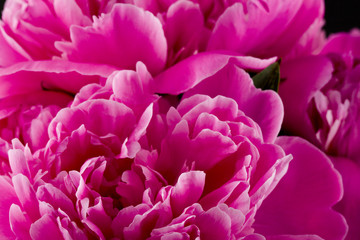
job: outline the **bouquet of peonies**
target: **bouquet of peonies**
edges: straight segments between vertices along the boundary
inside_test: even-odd
[[[336,34],[326,38],[322,28],[324,21],[324,1],[318,0],[6,0],[0,23],[0,169],[0,239],[152,239],[277,240],[360,239],[360,67],[360,30]]]

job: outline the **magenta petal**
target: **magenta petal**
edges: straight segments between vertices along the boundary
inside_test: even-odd
[[[165,35],[167,39],[168,43],[168,65],[171,65],[176,62],[194,54],[197,53],[199,46],[198,46],[203,39],[201,38],[207,38],[207,34],[205,34],[206,29],[204,25],[204,17],[200,9],[199,5],[194,3],[190,1],[178,1],[171,5],[168,10],[166,16],[166,20],[164,26]]]
[[[59,89],[74,93],[78,92],[83,85],[94,82],[99,82],[99,78],[109,76],[115,69],[109,66],[78,63],[71,63],[66,61],[56,60],[50,61],[39,61],[35,62],[31,61],[16,64],[9,67],[0,69],[0,85],[1,83],[0,94],[1,98],[19,94],[30,93],[28,92],[43,90],[43,88],[57,90]]]
[[[322,240],[324,239],[316,235],[276,235],[274,236],[267,236],[266,240]]]
[[[39,203],[32,185],[30,184],[29,179],[25,176],[21,174],[17,174],[19,175],[15,175],[12,179],[14,187],[14,189],[22,206],[23,210],[27,213],[31,220],[34,221],[40,217],[39,207]]]
[[[312,142],[317,142],[314,138],[315,133],[314,133],[311,121],[309,118],[307,108],[316,91],[320,89],[331,79],[333,68],[331,62],[326,57],[320,56],[311,56],[285,62],[282,66],[281,76],[284,80],[281,84],[279,90],[279,94],[284,104],[285,113],[283,127],[288,131],[294,134],[304,137]]]
[[[174,187],[171,193],[171,203],[173,211],[176,216],[180,214],[187,206],[191,206],[194,203],[198,202],[199,199],[203,192],[204,187],[205,183],[205,173],[201,171],[192,171],[184,173],[179,176],[178,181]]]
[[[346,239],[360,239],[360,230],[358,226],[360,225],[360,194],[359,190],[360,176],[360,168],[358,164],[351,160],[343,158],[332,158],[336,168],[341,174],[343,179],[344,187],[344,196],[342,200],[336,205],[335,209],[342,214],[343,214],[346,219],[349,226],[349,232]]]
[[[188,151],[190,142],[188,137],[189,131],[187,121],[183,120],[178,124],[177,124],[170,136],[164,139],[161,145],[161,151],[158,159],[155,164],[154,168],[162,174],[171,185],[171,183],[175,184],[177,178],[181,172],[184,164],[184,162],[187,158]],[[171,159],[171,161],[168,160]]]
[[[54,0],[53,5],[54,3],[54,9],[57,16],[57,17],[61,19],[64,24],[68,27],[72,25],[78,25],[82,26],[91,25],[91,20],[87,16],[83,14],[82,10],[77,3],[79,1],[67,0]]]
[[[272,193],[266,198],[256,214],[256,221],[254,225],[255,231],[267,236],[282,235],[314,234],[326,239],[343,239],[347,231],[347,226],[343,217],[332,209],[333,205],[341,199],[342,193],[341,177],[325,154],[304,140],[296,137],[279,137],[276,143],[284,148],[286,154],[292,154],[294,158],[289,166],[288,172],[279,183]]]
[[[208,129],[203,129],[195,138],[191,140],[190,148],[190,152],[194,154],[188,157],[190,159],[195,162],[195,168],[206,171],[210,169],[220,161],[236,151],[237,147],[235,143],[233,142],[231,138],[222,135],[218,132],[212,131]],[[213,149],[210,152],[209,149]]]
[[[167,51],[167,45],[163,30],[160,21],[152,14],[134,6],[127,4],[116,4],[110,13],[94,19],[94,23],[92,27],[81,27],[73,25],[70,29],[72,42],[57,42],[56,47],[70,60],[78,62],[83,62],[102,63],[118,67],[122,69],[135,69],[136,62],[143,61],[151,73],[158,73],[164,67]]]
[[[242,239],[245,240],[265,240],[268,239],[263,236],[259,234],[251,234],[246,236]]]
[[[155,77],[155,93],[180,94],[190,89],[205,79],[215,74],[216,73],[229,63],[230,58],[238,66],[243,69],[258,70],[263,69],[276,60],[274,59],[259,60],[251,57],[238,57],[231,55],[215,52],[203,52],[190,57],[182,61]]]
[[[201,235],[201,239],[213,240],[226,239],[230,239],[231,229],[231,219],[229,215],[228,215],[218,207],[215,207],[202,214],[196,218],[196,225],[199,227]]]
[[[209,42],[208,49],[213,50],[217,49],[234,51],[244,55],[254,56],[263,58],[275,56],[279,56],[284,57],[291,49],[301,36],[310,26],[315,19],[323,15],[324,5],[322,1],[312,0],[295,1],[291,0],[274,0],[266,2],[266,7],[259,1],[253,1],[244,3],[236,3],[225,10],[216,23],[214,30]]]
[[[129,226],[132,222],[133,221],[135,216],[144,214],[148,209],[149,211],[149,206],[144,204],[140,204],[136,206],[137,207],[131,206],[127,207],[120,210],[118,214],[113,220],[111,226],[113,230],[115,236],[118,237],[123,238],[123,232],[124,228]]]
[[[30,171],[23,151],[19,149],[10,149],[8,153],[9,157],[9,161],[12,172],[15,175],[19,174],[23,174],[25,176],[29,179],[30,177]]]
[[[74,205],[70,199],[66,196],[64,192],[50,184],[46,183],[45,185],[40,186],[37,190],[36,195],[39,200],[48,203],[55,209],[60,209],[65,212],[66,212],[69,217],[73,219],[75,219],[77,215],[77,214],[74,208]]]
[[[0,66],[8,66],[18,62],[25,61],[32,58],[22,49],[22,48],[16,41],[9,36],[7,34],[3,27],[3,23],[1,21],[0,26],[0,55],[2,56],[0,59]]]
[[[238,103],[239,109],[254,120],[261,128],[263,136],[265,142],[273,142],[278,134],[280,130],[284,114],[281,100],[277,94],[273,91],[263,91],[259,89],[256,89],[250,76],[242,69],[233,64],[229,64],[212,76],[204,80],[184,94],[184,98],[196,94],[206,94],[212,97],[219,95],[221,95],[232,98]],[[224,84],[224,79],[226,79],[226,84]]]
[[[33,240],[52,239],[63,239],[63,237],[60,231],[58,226],[52,217],[51,217],[47,214],[45,215],[44,215],[39,219],[31,225],[30,232],[31,237]]]
[[[9,221],[10,222],[12,231],[13,231],[18,238],[23,239],[30,239],[29,228],[30,230],[31,223],[22,210],[18,205],[14,204],[10,206]]]
[[[11,226],[12,231],[14,232],[17,238],[24,239],[30,239],[29,228],[30,230],[31,223],[22,210],[18,205],[14,204],[10,206],[10,217],[9,219]]]
[[[6,239],[12,239],[15,237],[13,233],[10,228],[9,217],[10,206],[13,204],[19,204],[19,202],[15,192],[8,178],[4,176],[0,176],[0,185],[2,197],[0,199],[0,236],[4,237]]]
[[[355,29],[349,33],[339,33],[331,35],[328,40],[321,52],[322,54],[333,53],[337,53],[341,54],[350,52],[352,53],[354,57],[359,58],[360,56],[360,31],[357,29]]]

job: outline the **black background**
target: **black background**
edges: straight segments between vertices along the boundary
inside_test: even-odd
[[[328,34],[341,31],[348,31],[355,27],[360,28],[360,9],[356,3],[360,0],[325,0],[326,9],[325,14],[326,23],[325,25],[325,29]],[[0,0],[0,10],[2,10],[4,0]]]

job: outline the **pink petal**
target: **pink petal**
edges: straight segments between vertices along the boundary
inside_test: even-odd
[[[32,221],[36,221],[40,216],[39,207],[39,203],[32,185],[30,184],[29,179],[25,176],[21,174],[19,174],[12,177],[12,180],[16,194],[22,206],[22,209],[27,213],[29,217]]]
[[[194,162],[194,166],[196,169],[205,171],[211,168],[219,162],[233,153],[237,150],[237,146],[230,138],[222,135],[218,132],[212,131],[208,129],[204,129],[193,139],[191,141],[189,152],[191,153],[188,159]],[[211,149],[211,151],[208,150]]]
[[[72,42],[58,42],[56,46],[63,54],[67,59],[78,62],[87,62],[108,64],[123,69],[135,69],[136,62],[143,61],[151,73],[158,73],[164,66],[166,58],[167,46],[165,38],[160,21],[150,13],[129,4],[115,4],[110,13],[102,16],[98,19],[94,19],[94,26],[84,28],[73,25],[70,29]]]
[[[56,90],[59,89],[74,93],[78,92],[83,85],[94,82],[99,82],[100,77],[107,77],[110,73],[114,71],[114,68],[108,66],[79,63],[73,63],[57,60],[50,61],[26,62],[16,64],[9,67],[0,69],[0,82],[1,86],[0,93],[1,98],[36,91],[43,90],[43,88]]]
[[[274,236],[267,236],[266,240],[267,239],[272,240],[322,240],[324,239],[316,235],[276,235]]]
[[[77,3],[79,1],[69,0],[54,0],[53,5],[56,14],[58,18],[60,18],[63,23],[69,28],[72,25],[76,25],[85,26],[90,25],[92,24],[91,19],[87,16],[83,14],[82,10]]]
[[[178,177],[183,169],[185,162],[187,158],[189,145],[190,144],[188,134],[189,136],[189,131],[187,121],[183,120],[178,124],[177,124],[170,136],[164,139],[161,145],[161,151],[158,159],[155,164],[154,169],[160,172],[165,179],[171,184],[175,184]],[[171,159],[171,161],[168,160]]]
[[[172,65],[173,63],[192,55],[198,51],[199,51],[199,47],[206,47],[204,46],[199,46],[202,39],[207,37],[207,34],[205,34],[206,29],[204,25],[204,17],[200,9],[199,5],[195,4],[190,1],[178,1],[171,5],[166,14],[166,20],[164,26],[165,35],[168,42],[168,65]]]
[[[339,53],[341,54],[350,52],[352,53],[354,57],[359,58],[360,56],[360,49],[359,45],[360,41],[360,31],[357,29],[355,29],[349,33],[339,33],[331,35],[328,40],[321,52],[322,54],[333,53]]]
[[[284,114],[281,100],[277,94],[273,91],[263,91],[259,89],[256,89],[250,76],[243,70],[233,64],[228,64],[214,75],[204,80],[184,94],[184,98],[196,94],[205,94],[214,97],[218,95],[222,95],[233,99],[238,103],[238,108],[255,121],[261,128],[263,136],[265,142],[273,142],[278,134],[280,130]],[[224,79],[226,79],[226,84],[224,84]]]
[[[213,240],[224,239],[230,239],[231,229],[231,218],[224,212],[217,207],[215,207],[202,214],[196,218],[196,225],[199,227],[201,236],[200,234],[201,239]]]
[[[275,59],[260,60],[255,58],[247,57],[238,57],[231,55],[215,52],[203,52],[205,53],[200,53],[185,59],[162,73],[155,77],[155,93],[180,94],[192,88],[205,79],[213,75],[227,65],[230,59],[238,66],[243,69],[256,70],[264,69],[267,66],[275,61]]]
[[[253,1],[245,3],[236,3],[226,9],[224,13],[219,18],[215,26],[209,42],[208,49],[213,50],[217,49],[234,51],[244,55],[254,56],[264,58],[276,56],[284,57],[291,49],[301,36],[310,26],[316,18],[323,15],[324,9],[324,4],[322,1],[312,0],[294,1],[290,0],[283,1],[276,0],[267,2],[267,9],[258,1]]]
[[[171,203],[173,212],[175,216],[180,215],[185,208],[189,206],[198,201],[203,192],[204,187],[205,183],[205,173],[201,171],[190,171],[180,175],[177,182],[172,191],[171,196]]]
[[[15,175],[19,174],[23,174],[25,176],[29,179],[31,179],[29,167],[27,163],[27,159],[26,159],[23,151],[19,149],[10,149],[8,153],[9,157],[9,161],[12,172]]]
[[[310,140],[312,142],[317,142],[314,137],[315,135],[310,118],[313,117],[308,115],[308,106],[316,91],[320,89],[331,79],[333,68],[331,62],[326,57],[320,56],[314,56],[310,57],[301,58],[291,61],[284,62],[282,66],[281,77],[285,80],[280,84],[279,93],[284,104],[285,113],[283,128],[292,133],[303,137]]]
[[[50,184],[46,183],[45,185],[40,186],[37,190],[36,195],[39,200],[45,202],[49,204],[55,209],[60,209],[66,213],[71,219],[75,220],[77,215],[77,214],[75,210],[73,202],[70,200],[68,196],[66,196],[64,192]]]
[[[144,214],[148,209],[149,211],[149,206],[148,206],[144,204],[140,204],[135,206],[131,206],[121,209],[117,215],[113,220],[111,226],[116,237],[123,237],[123,229],[131,224],[135,216]]]
[[[63,239],[63,237],[61,233],[60,232],[59,227],[55,222],[53,218],[47,214],[45,215],[44,215],[38,220],[31,225],[30,232],[31,238],[35,240],[50,239]]]
[[[14,233],[18,238],[23,239],[30,239],[29,228],[30,230],[31,222],[26,216],[22,210],[18,205],[14,204],[10,207],[9,217],[9,221],[11,225],[11,228]]]
[[[332,210],[332,206],[340,200],[342,196],[342,191],[341,178],[338,172],[334,168],[329,159],[319,150],[304,140],[296,137],[280,137],[276,143],[283,147],[287,154],[292,154],[294,158],[287,173],[274,190],[265,200],[257,212],[254,225],[255,231],[263,234],[267,236],[280,235],[314,234],[326,239],[342,239],[347,231],[347,226],[343,217],[338,213]]]
[[[31,58],[16,41],[9,36],[6,32],[3,26],[3,23],[0,23],[0,55],[2,56],[0,59],[0,66],[4,67],[7,66],[11,65],[18,62],[25,61]]]
[[[13,233],[10,228],[9,216],[10,206],[13,204],[19,204],[19,201],[17,197],[13,187],[10,182],[8,178],[4,176],[0,176],[0,186],[2,194],[2,196],[0,199],[0,235],[3,237],[7,239],[12,239],[15,237]]]
[[[343,158],[337,158],[333,157],[332,159],[335,166],[337,170],[341,173],[343,181],[344,187],[344,196],[340,202],[334,208],[339,212],[344,215],[349,226],[349,231],[347,235],[346,239],[356,239],[360,238],[360,230],[358,227],[360,223],[360,194],[359,190],[360,176],[360,168],[358,164],[353,161],[349,159]]]

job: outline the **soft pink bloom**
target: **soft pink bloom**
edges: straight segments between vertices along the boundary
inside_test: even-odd
[[[284,128],[290,133],[299,135],[312,142],[334,159],[334,163],[344,177],[345,196],[338,210],[343,213],[349,222],[350,228],[348,239],[355,239],[360,236],[357,227],[360,222],[358,218],[353,216],[360,214],[358,206],[360,202],[356,192],[358,185],[352,179],[356,179],[359,172],[355,169],[359,168],[360,158],[359,144],[360,140],[359,97],[360,89],[360,68],[358,64],[360,59],[360,53],[359,49],[360,37],[358,29],[350,33],[342,33],[331,36],[318,56],[299,58],[283,63],[282,75],[284,79],[279,92],[284,102],[285,110]]]

